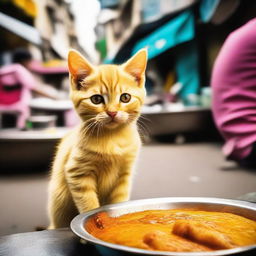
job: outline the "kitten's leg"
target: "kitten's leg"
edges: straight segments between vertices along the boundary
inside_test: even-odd
[[[48,208],[49,212],[50,224],[49,229],[53,229],[58,228],[67,227],[69,226],[72,219],[78,214],[78,210],[76,208],[69,190],[68,189],[67,185],[61,184],[57,185],[51,184],[50,189],[49,206],[48,204],[49,210]]]
[[[89,171],[86,167],[83,166],[83,168],[74,167],[72,168],[68,168],[66,172],[66,177],[71,194],[75,204],[80,214],[81,213],[82,213],[99,207],[100,205],[97,193],[97,181],[95,173],[93,171]],[[79,164],[77,164],[73,166],[77,166]]]
[[[116,203],[125,201],[129,200],[130,194],[131,181],[131,177],[132,167],[128,167],[124,169],[120,172],[120,173],[116,184],[109,197],[109,203]]]
[[[49,185],[48,206],[48,211],[50,222],[50,228],[56,228],[65,227],[69,226],[72,219],[78,212],[75,206],[67,185],[65,178],[65,172],[64,174],[65,165],[68,160],[70,156],[70,152],[72,152],[72,147],[74,140],[75,133],[73,132],[66,135],[62,140],[58,148],[57,153],[54,160],[51,173],[51,177]]]

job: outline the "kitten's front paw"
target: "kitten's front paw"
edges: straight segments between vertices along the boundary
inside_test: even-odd
[[[52,224],[48,226],[47,230],[52,230],[57,228]]]

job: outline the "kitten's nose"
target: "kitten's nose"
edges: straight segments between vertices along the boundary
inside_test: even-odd
[[[113,120],[114,118],[117,114],[117,112],[115,112],[107,111],[107,113]]]

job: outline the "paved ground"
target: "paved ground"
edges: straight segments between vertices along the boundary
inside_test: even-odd
[[[229,163],[224,160],[220,150],[220,145],[217,143],[191,143],[179,145],[175,144],[153,144],[144,146],[141,153],[137,166],[137,172],[134,178],[134,183],[132,195],[132,199],[173,196],[202,196],[213,197],[234,198],[247,193],[256,191],[256,171],[251,171],[238,167],[233,163]],[[22,232],[33,231],[38,226],[47,226],[47,218],[46,209],[47,193],[48,173],[46,172],[24,174],[0,175],[0,235]]]

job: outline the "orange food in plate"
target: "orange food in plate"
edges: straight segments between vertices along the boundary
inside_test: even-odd
[[[193,252],[208,251],[224,249],[230,249],[236,247],[256,244],[256,221],[251,220],[241,216],[230,213],[180,209],[174,209],[170,210],[150,210],[122,215],[118,217],[111,217],[105,212],[101,212],[91,217],[85,224],[85,228],[90,234],[99,239],[108,242],[133,247],[150,250],[166,251],[185,252]]]

